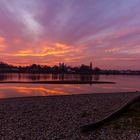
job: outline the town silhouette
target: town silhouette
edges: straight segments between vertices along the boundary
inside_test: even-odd
[[[0,73],[40,73],[57,74],[102,74],[123,75],[140,75],[140,70],[104,70],[93,66],[92,62],[89,63],[89,65],[82,64],[79,66],[68,66],[64,63],[60,63],[57,65],[52,66],[44,65],[34,64],[27,66],[18,66],[10,65],[6,63],[2,62],[0,62]]]

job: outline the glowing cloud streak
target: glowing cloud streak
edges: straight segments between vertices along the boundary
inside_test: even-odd
[[[97,0],[99,1],[91,0],[18,0],[0,0],[0,49],[1,61],[5,61],[11,64],[22,65],[33,64],[31,63],[48,64],[52,65],[60,62],[64,62],[70,65],[78,65],[82,63],[89,64],[89,61],[93,61],[96,66],[103,68],[111,68],[118,69],[116,68],[129,69],[140,69],[139,61],[140,55],[139,46],[140,48],[140,27],[139,29],[140,21],[140,0]]]

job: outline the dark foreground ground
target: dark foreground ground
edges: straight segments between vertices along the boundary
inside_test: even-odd
[[[0,140],[61,140],[119,140],[123,140],[127,139],[138,140],[140,139],[140,130],[137,125],[133,125],[132,121],[140,118],[139,113],[134,113],[140,110],[133,110],[133,113],[129,113],[124,114],[119,118],[107,124],[96,130],[92,131],[87,135],[80,133],[80,127],[100,120],[124,105],[126,103],[136,97],[140,95],[140,93],[136,92],[134,93],[122,93],[100,94],[77,95],[63,96],[41,97],[15,98],[16,99],[0,99]],[[130,124],[128,126],[127,120]],[[132,117],[131,114],[135,114]]]

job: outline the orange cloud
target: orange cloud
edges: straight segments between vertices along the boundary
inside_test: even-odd
[[[12,41],[12,42],[14,45],[18,45],[23,42],[19,39],[18,38],[14,38]]]
[[[7,49],[8,45],[7,44],[5,38],[0,36],[0,51],[4,51],[6,47]]]
[[[86,57],[81,57],[83,56],[79,57],[74,57],[64,58],[64,61],[69,62],[78,62],[82,60],[82,59]]]
[[[74,53],[80,52],[80,49],[73,49],[73,46],[71,46],[64,44],[60,43],[50,44],[45,43],[47,44],[40,44],[40,46],[36,45],[38,46],[38,49],[32,47],[32,49],[29,49],[21,50],[15,54],[13,55],[16,56],[27,57],[31,56],[35,56],[42,57],[50,55],[59,56],[63,56],[69,53],[69,54]]]

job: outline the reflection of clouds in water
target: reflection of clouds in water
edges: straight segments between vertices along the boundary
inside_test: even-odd
[[[80,85],[64,85],[65,88],[71,88],[76,89],[80,89],[85,88]]]
[[[140,90],[140,89],[136,88],[131,88],[125,87],[122,89],[127,90],[131,91],[129,90],[133,91],[137,91]]]
[[[0,92],[0,98],[6,98],[6,94],[4,92]]]
[[[113,76],[115,75],[111,76],[101,75],[100,77],[101,81],[114,81],[117,83],[115,84],[102,84],[82,85],[78,84],[74,85],[69,85],[51,84],[10,84],[0,84],[0,98],[14,97],[31,96],[41,96],[60,95],[75,94],[98,93],[102,93],[121,92],[125,92],[130,91],[128,92],[140,91],[139,82],[140,84],[140,76]],[[45,78],[49,77],[49,75],[44,75],[46,76]],[[77,78],[78,75],[74,76]],[[96,75],[93,79],[96,77],[97,79]],[[43,75],[40,76],[43,77]]]
[[[118,87],[108,86],[102,86],[103,89],[116,89]]]
[[[93,75],[93,79],[96,81],[99,81],[100,79],[100,75]]]
[[[67,94],[62,91],[59,91],[54,89],[40,88],[42,87],[38,88],[36,88],[30,87],[32,88],[27,87],[23,87],[9,86],[3,86],[5,87],[0,87],[1,92],[0,94],[0,98],[11,97],[12,95],[10,94],[14,94],[16,96],[14,97],[21,96],[44,96],[59,95],[64,95]]]
[[[116,92],[122,92],[120,91],[128,92],[132,92],[139,91],[140,89],[135,87],[133,88],[130,87],[129,89],[129,87],[121,86],[120,87],[115,85],[111,86],[102,86],[101,88],[105,90],[107,92],[111,91]]]

